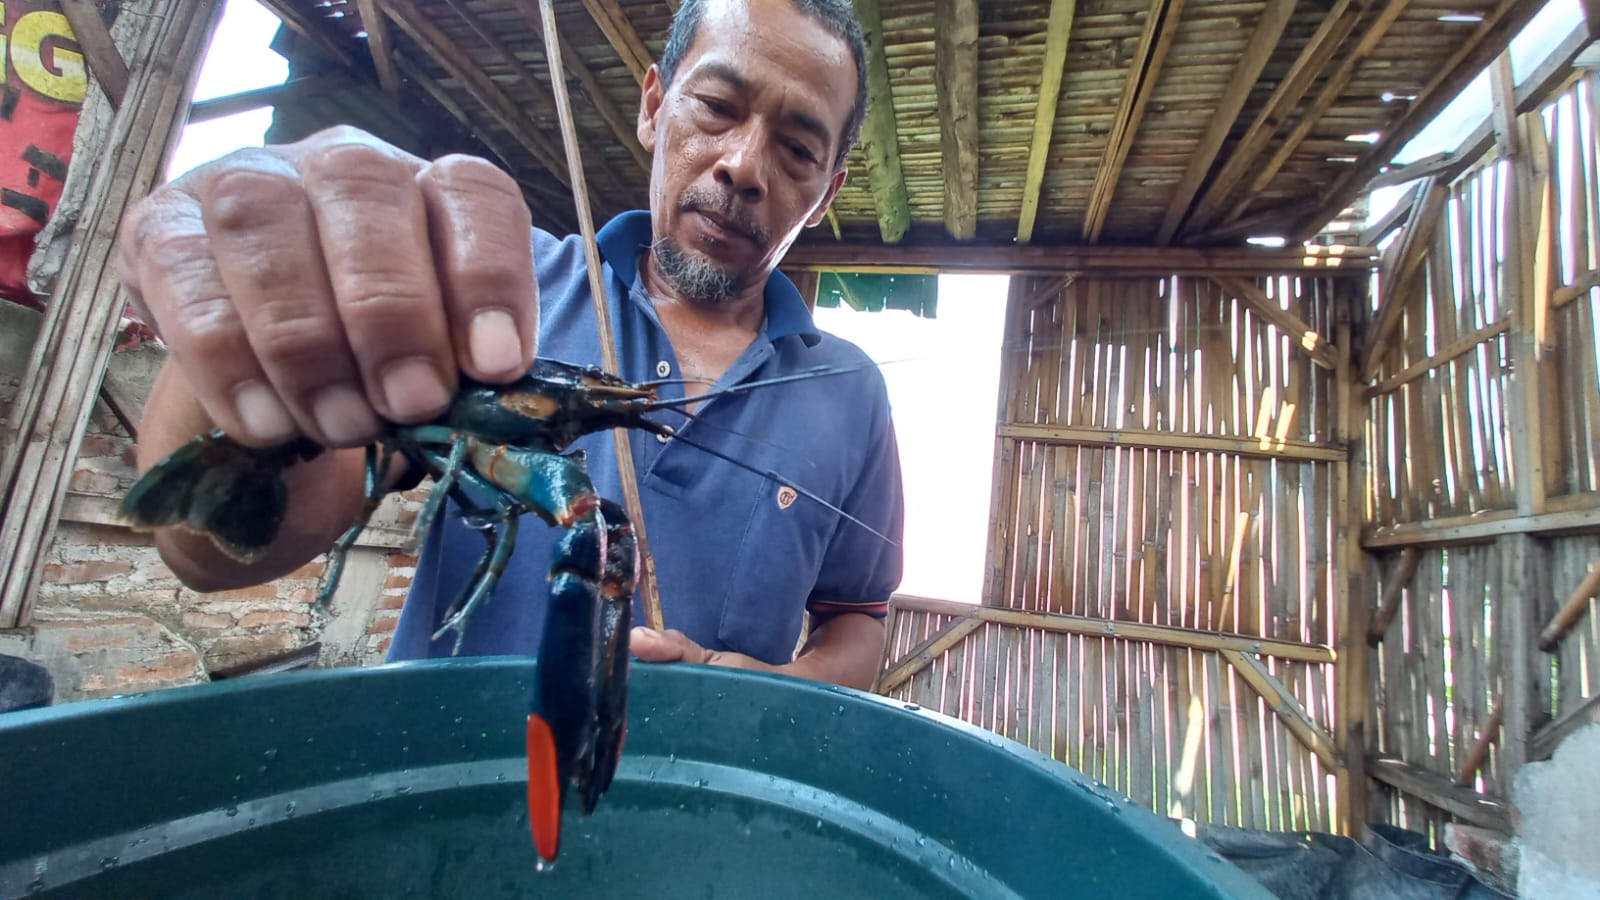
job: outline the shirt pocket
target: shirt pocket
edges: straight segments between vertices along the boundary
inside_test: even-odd
[[[838,513],[796,491],[793,486],[771,477],[762,477],[750,503],[750,512],[731,576],[718,633],[719,640],[730,649],[776,665],[791,662],[800,635],[806,604],[820,573],[823,557],[840,517]]]

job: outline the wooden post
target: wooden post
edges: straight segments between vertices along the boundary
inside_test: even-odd
[[[1543,723],[1549,677],[1547,669],[1541,679],[1539,667],[1546,662],[1534,650],[1540,600],[1549,593],[1549,566],[1546,548],[1540,539],[1526,534],[1507,535],[1497,542],[1502,558],[1503,581],[1497,596],[1494,622],[1501,642],[1499,684],[1503,722],[1499,772],[1501,781],[1508,784],[1518,768],[1530,759],[1530,742],[1535,729]]]
[[[1368,707],[1369,678],[1366,636],[1370,606],[1364,588],[1360,534],[1365,483],[1364,472],[1365,448],[1354,438],[1361,420],[1361,395],[1355,384],[1356,373],[1352,361],[1352,329],[1346,320],[1336,326],[1336,354],[1334,428],[1335,441],[1350,448],[1350,460],[1334,462],[1335,612],[1337,638],[1335,725],[1335,742],[1344,766],[1338,772],[1338,825],[1345,834],[1357,835],[1369,819],[1365,726]],[[1346,296],[1347,308],[1353,306],[1356,298]]]
[[[167,156],[185,120],[195,77],[222,6],[219,0],[153,0],[148,11],[125,9],[142,26],[127,57],[132,73],[103,154],[80,154],[73,165],[98,165],[61,274],[58,279],[5,434],[5,461],[0,467],[0,488],[6,504],[0,531],[0,628],[24,625],[60,508],[114,340],[125,297],[111,267],[112,245],[123,211],[161,179]]]

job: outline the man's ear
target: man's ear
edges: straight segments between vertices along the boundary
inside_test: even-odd
[[[820,203],[806,221],[805,226],[809,228],[815,227],[823,221],[833,200],[845,182],[848,174],[846,167],[842,166],[833,175],[828,189]]]
[[[646,74],[642,88],[637,126],[637,137],[644,150],[654,153],[656,139],[656,122],[664,100],[665,89],[662,83],[658,67],[652,63]]]

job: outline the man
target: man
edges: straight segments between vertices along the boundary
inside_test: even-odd
[[[245,566],[220,554],[204,538],[170,529],[156,539],[171,568],[197,589],[214,590],[274,578],[327,548],[361,503],[362,445],[377,434],[381,419],[418,423],[442,411],[461,373],[503,383],[526,371],[535,352],[580,363],[600,358],[580,246],[534,231],[513,181],[483,161],[457,157],[426,163],[359,133],[335,129],[290,146],[242,152],[193,172],[139,204],[124,223],[119,262],[126,284],[156,321],[173,354],[147,404],[139,464],[146,468],[196,432],[218,426],[249,445],[275,444],[299,432],[340,451],[291,469],[288,522],[262,559]],[[706,400],[680,431],[817,492],[876,530],[898,539],[901,517],[898,460],[882,382],[857,349],[816,332],[796,290],[775,268],[801,230],[819,223],[845,177],[844,162],[864,115],[863,41],[847,0],[689,0],[679,9],[663,60],[646,76],[637,135],[653,156],[649,213],[627,214],[608,224],[599,238],[625,378],[678,380],[689,393],[825,365],[853,372]],[[635,629],[631,647],[642,660],[700,662],[771,670],[861,687],[870,684],[882,653],[884,604],[901,576],[897,546],[764,476],[731,467],[683,443],[635,439],[634,453],[669,632]],[[541,624],[551,534],[530,521],[506,575],[468,630],[466,653],[534,652]],[[482,553],[483,540],[459,521],[446,521],[431,534],[395,640],[394,658],[434,655],[449,647],[428,638]],[[610,437],[598,434],[581,443],[601,495],[620,497]],[[790,659],[808,605],[817,625],[799,658]]]

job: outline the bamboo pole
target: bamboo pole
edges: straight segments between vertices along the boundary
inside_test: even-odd
[[[562,64],[561,48],[552,0],[539,0],[539,10],[543,20],[543,36],[567,159],[574,200],[578,213],[590,290],[594,304],[604,371],[615,374],[620,371],[610,317],[608,296],[604,282],[578,142]],[[626,429],[614,428],[612,432],[625,505],[637,540],[640,565],[639,588],[647,624],[658,631],[665,628],[653,555],[649,551],[629,434]]]
[[[1539,640],[1540,649],[1546,652],[1554,652],[1558,650],[1563,637],[1574,626],[1587,610],[1591,599],[1600,594],[1600,562],[1597,562],[1551,620],[1540,633]]]
[[[1212,651],[1228,650],[1315,663],[1332,663],[1337,656],[1332,649],[1324,646],[1268,638],[1134,622],[1121,622],[1103,618],[976,606],[966,604],[897,595],[891,600],[895,608],[923,611],[1059,633],[1076,634],[1127,641],[1140,641]]]
[[[1466,754],[1456,772],[1455,783],[1462,787],[1471,787],[1475,781],[1478,770],[1482,768],[1487,760],[1491,746],[1497,741],[1501,726],[1502,718],[1500,711],[1496,710],[1482,728],[1476,740]]]
[[[1376,646],[1383,640],[1388,628],[1398,609],[1405,589],[1415,574],[1420,560],[1420,551],[1415,547],[1408,547],[1404,551],[1394,575],[1385,586],[1377,614],[1373,619],[1366,635],[1367,645]]]

